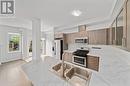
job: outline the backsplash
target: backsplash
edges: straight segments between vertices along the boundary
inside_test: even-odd
[[[85,43],[70,43],[72,44],[68,44],[68,50],[73,51],[77,49],[81,49],[81,47],[87,47],[87,44]]]

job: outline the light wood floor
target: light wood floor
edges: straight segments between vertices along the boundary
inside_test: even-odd
[[[32,86],[30,82],[27,78],[23,71],[22,72],[21,65],[25,64],[27,63],[21,60],[17,60],[19,61],[16,61],[5,63],[1,65],[0,66],[0,86]]]

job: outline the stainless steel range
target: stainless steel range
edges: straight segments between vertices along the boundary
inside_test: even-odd
[[[73,53],[74,57],[73,55],[73,63],[84,67],[87,67],[87,55],[89,52],[89,50],[85,50],[79,49],[74,52]]]

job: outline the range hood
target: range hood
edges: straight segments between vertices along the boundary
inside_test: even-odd
[[[78,27],[78,31],[81,32],[82,31],[86,31],[86,25],[79,25]]]
[[[77,38],[75,38],[75,43],[88,43],[88,37],[84,36],[80,36]],[[86,25],[79,25],[78,28],[78,32],[82,32],[80,33],[85,32],[86,32]]]

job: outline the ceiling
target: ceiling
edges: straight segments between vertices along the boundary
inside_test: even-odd
[[[40,18],[42,21],[42,28],[45,30],[52,27],[62,27],[73,24],[77,24],[84,21],[87,21],[89,23],[97,21],[96,20],[101,21],[109,17],[111,14],[113,10],[117,0],[15,0],[15,6],[16,4],[15,11],[15,17],[17,18],[4,19],[6,18],[2,19],[1,23],[9,20],[15,22],[17,22],[13,24],[18,25],[23,21],[22,27],[24,23],[25,23],[25,27],[27,25],[27,28],[29,28],[29,26],[27,22],[31,22],[31,19],[34,18]],[[78,10],[82,11],[82,15],[78,17],[72,16],[71,13],[74,10]],[[20,21],[20,23],[16,23]],[[24,21],[23,20],[21,19],[24,19]],[[7,25],[7,22],[6,23]]]

